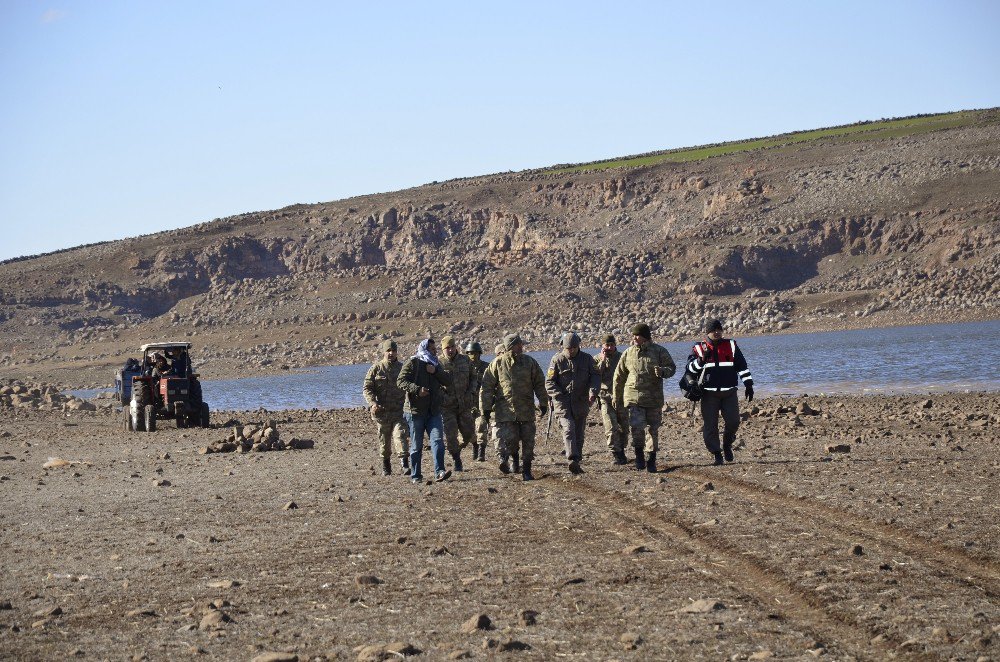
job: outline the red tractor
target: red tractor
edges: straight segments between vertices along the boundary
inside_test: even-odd
[[[203,400],[201,385],[197,374],[192,371],[189,353],[191,342],[161,342],[143,345],[140,349],[143,355],[137,372],[132,360],[115,376],[119,400],[125,404],[123,417],[125,431],[155,431],[157,419],[173,418],[178,428],[187,427],[209,427],[210,408]]]

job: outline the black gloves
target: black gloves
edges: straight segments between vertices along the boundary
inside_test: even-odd
[[[546,404],[539,404],[539,414],[541,418],[543,418],[547,415],[548,411],[548,405]]]
[[[748,402],[752,401],[754,396],[754,390],[752,384],[745,384],[745,397]]]

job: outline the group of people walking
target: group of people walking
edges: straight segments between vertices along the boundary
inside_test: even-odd
[[[583,445],[587,418],[593,405],[599,406],[610,452],[614,464],[627,465],[626,446],[630,438],[636,469],[655,473],[664,398],[663,381],[675,375],[677,368],[667,349],[653,342],[650,326],[638,323],[631,330],[631,345],[620,353],[614,334],[605,335],[596,357],[581,350],[581,337],[572,331],[561,336],[561,351],[553,356],[546,373],[526,351],[519,334],[507,334],[495,349],[495,358],[489,364],[481,359],[483,352],[479,342],[469,342],[461,353],[454,336],[442,338],[444,356],[439,356],[434,338],[425,338],[405,364],[397,358],[398,344],[388,339],[379,346],[383,358],[370,367],[362,390],[376,425],[384,475],[391,475],[395,452],[401,469],[415,484],[423,481],[422,460],[425,435],[430,443],[435,481],[447,480],[454,471],[463,471],[462,450],[472,445],[472,459],[485,462],[487,445],[492,437],[501,473],[520,473],[524,481],[531,480],[538,420],[546,421],[546,435],[550,434],[553,420],[557,420],[570,473],[582,473]],[[703,423],[703,441],[718,465],[734,461],[733,447],[740,421],[737,389],[742,380],[747,401],[753,399],[753,380],[743,354],[734,340],[724,338],[722,322],[714,319],[705,326],[705,340],[695,343],[687,360],[682,388],[688,388],[689,397],[700,402]],[[720,412],[725,424],[720,443],[718,424]],[[452,470],[445,467],[446,449],[452,460]]]

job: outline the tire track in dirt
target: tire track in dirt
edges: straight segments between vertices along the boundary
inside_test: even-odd
[[[611,510],[626,520],[642,515],[636,525],[655,537],[658,542],[686,554],[689,563],[755,600],[767,610],[780,613],[784,619],[799,626],[802,631],[860,660],[881,660],[895,653],[904,640],[886,633],[873,631],[848,612],[836,609],[784,577],[781,572],[745,550],[735,547],[723,537],[707,531],[696,529],[695,525],[623,494],[580,481],[546,477],[536,483],[555,493],[561,492],[581,497],[596,508]],[[909,653],[909,659],[938,659],[932,656]],[[872,640],[881,633],[883,640]],[[722,564],[712,561],[722,558]]]
[[[978,588],[991,598],[1000,597],[1000,564],[990,559],[977,558],[958,550],[922,538],[901,528],[879,523],[832,506],[769,489],[753,482],[727,476],[721,473],[688,468],[670,470],[670,477],[678,477],[691,482],[710,481],[717,485],[728,487],[752,498],[761,506],[779,507],[784,511],[792,510],[801,516],[818,520],[852,538],[868,538],[876,544],[895,548],[934,569],[936,576]]]

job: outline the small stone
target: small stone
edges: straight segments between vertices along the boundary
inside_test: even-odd
[[[859,544],[854,544],[850,550],[851,554],[855,556],[863,556],[865,553],[863,546]]]
[[[298,509],[297,505],[294,501],[290,501],[283,506],[283,510],[287,510],[285,511],[291,510]]]
[[[4,601],[0,601],[0,611],[5,610],[12,610],[13,608],[11,602],[8,600],[2,600]]]
[[[454,660],[469,659],[473,657],[471,652],[466,650],[455,650],[447,655],[447,659]]]
[[[224,623],[228,622],[231,620],[225,612],[218,610],[213,610],[206,614],[201,620],[199,624],[199,630],[205,631],[221,629]]]
[[[237,587],[241,585],[239,581],[233,580],[217,580],[219,581],[214,581],[207,584],[207,587],[211,588],[220,589],[229,589]]]
[[[747,660],[766,660],[771,658],[775,655],[772,651],[768,650],[762,650],[754,653],[749,656]]]
[[[831,453],[850,453],[852,448],[850,444],[828,444],[825,448],[826,452]]]
[[[500,652],[521,651],[530,650],[531,646],[524,642],[512,639],[501,642],[498,647],[498,651]]]
[[[519,616],[520,623],[524,626],[535,626],[537,623],[538,612],[531,610],[522,610]]]
[[[360,586],[371,586],[378,585],[384,582],[374,575],[358,575],[355,579],[355,583]]]
[[[137,608],[130,611],[126,613],[126,617],[130,618],[139,617],[156,617],[157,615],[153,609],[149,608]]]
[[[53,617],[62,615],[64,613],[61,607],[57,606],[49,608],[38,610],[33,615],[37,617]]]
[[[711,491],[715,491],[715,487],[713,483],[711,482],[706,482],[701,485],[701,490],[707,492]]]
[[[728,608],[721,602],[711,599],[700,599],[682,607],[677,611],[684,613],[709,613],[715,611],[724,610]]]
[[[490,618],[485,613],[479,613],[481,614],[474,615],[461,626],[461,631],[465,633],[473,633],[482,630],[488,630],[492,629],[492,623]]]
[[[153,479],[153,484],[158,487],[166,487],[171,486],[171,481],[164,479]]]
[[[299,657],[296,653],[280,652],[264,652],[252,658],[252,662],[298,662]]]
[[[630,632],[622,634],[619,639],[619,643],[627,650],[636,650],[643,641],[639,634]]]
[[[933,401],[929,399],[925,399],[927,400],[922,401],[920,406],[924,409],[928,409],[932,407],[933,405]]]
[[[934,641],[948,643],[952,642],[952,637],[949,631],[945,628],[940,626],[932,629],[931,638]]]
[[[649,550],[646,546],[642,545],[634,545],[626,548],[622,551],[626,555],[636,555],[649,552]]]

